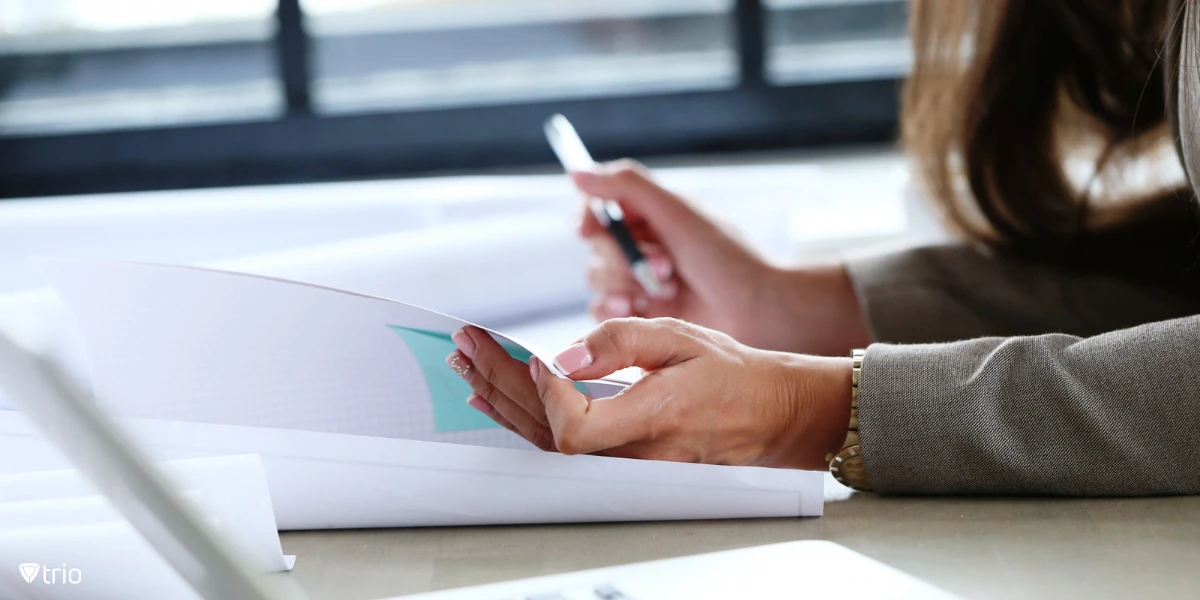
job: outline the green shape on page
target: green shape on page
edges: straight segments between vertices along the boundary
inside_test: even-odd
[[[501,427],[496,422],[468,405],[465,401],[472,391],[471,387],[456,374],[445,362],[446,357],[458,348],[451,338],[451,334],[393,325],[386,326],[397,333],[413,354],[425,379],[433,411],[435,431],[439,433],[488,429]],[[501,342],[502,347],[515,359],[528,364],[532,357],[532,353],[521,347],[511,343]],[[585,385],[577,382],[574,387],[583,393],[589,393]]]

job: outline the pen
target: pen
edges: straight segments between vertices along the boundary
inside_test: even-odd
[[[618,202],[589,197],[587,203],[589,209],[600,223],[613,237],[629,262],[635,278],[647,293],[652,297],[660,297],[664,286],[641,251],[624,221],[624,214]],[[546,121],[545,128],[546,136],[559,161],[568,172],[595,170],[595,163],[573,126],[562,114],[556,114]]]

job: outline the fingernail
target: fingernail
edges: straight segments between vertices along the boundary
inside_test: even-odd
[[[591,365],[594,361],[593,357],[588,349],[584,344],[580,343],[572,346],[557,356],[555,362],[558,369],[567,374],[572,374]]]
[[[540,361],[536,358],[531,358],[529,365],[531,378],[536,382],[540,377]]]
[[[476,348],[474,340],[467,334],[464,329],[459,329],[452,334],[452,340],[463,354],[467,357],[473,359]]]
[[[613,296],[605,299],[603,303],[603,307],[605,312],[608,316],[617,318],[630,316],[632,313],[632,307],[629,298],[622,296]]]
[[[495,411],[482,397],[475,393],[472,393],[467,400],[468,405],[489,417],[493,415]]]
[[[464,360],[460,352],[453,352],[447,357],[446,362],[449,367],[459,376],[465,380],[467,379],[472,367],[469,363]]]
[[[673,264],[669,259],[663,256],[655,256],[647,259],[648,263],[655,274],[661,281],[665,281],[671,278],[673,274]]]

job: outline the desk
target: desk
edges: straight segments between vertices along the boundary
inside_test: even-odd
[[[870,494],[855,494],[828,479],[824,518],[726,521],[522,526],[284,533],[282,537],[285,552],[299,555],[293,575],[316,600],[362,600],[801,539],[832,540],[967,598],[1064,597],[1113,598],[1140,597],[1200,598],[1200,497],[1144,499],[1031,499],[883,498]]]

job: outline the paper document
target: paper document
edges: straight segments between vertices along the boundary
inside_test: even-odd
[[[145,417],[517,448],[533,447],[466,404],[470,389],[443,361],[454,348],[449,335],[468,323],[460,319],[397,302],[295,282],[207,269],[106,261],[47,260],[38,262],[83,330],[90,358],[96,395],[118,416]],[[535,353],[549,366],[554,356],[496,334],[499,340],[523,361]],[[595,397],[611,396],[625,386],[581,383]]]
[[[278,528],[301,529],[800,516],[821,515],[823,495],[821,474],[757,468],[712,466],[544,453],[465,405],[470,389],[443,361],[454,347],[449,335],[465,324],[462,320],[407,304],[296,282],[205,269],[99,261],[51,261],[41,264],[85,334],[98,400],[115,413],[155,460],[253,453],[262,457]],[[0,471],[16,467],[4,464],[5,453],[32,454],[17,418],[0,431]],[[513,356],[525,362],[534,354],[550,365],[553,357],[498,333],[492,333]],[[594,397],[607,397],[625,388],[621,382],[590,382],[580,385]]]
[[[312,432],[133,419],[123,423],[129,433],[154,460],[255,453],[261,455],[279,530],[387,527],[818,516],[823,508],[822,473],[748,467],[730,467],[582,456]],[[20,472],[25,466],[15,456],[47,455],[48,446],[17,413],[0,412],[0,472]],[[54,468],[54,463],[40,462],[42,468]]]

